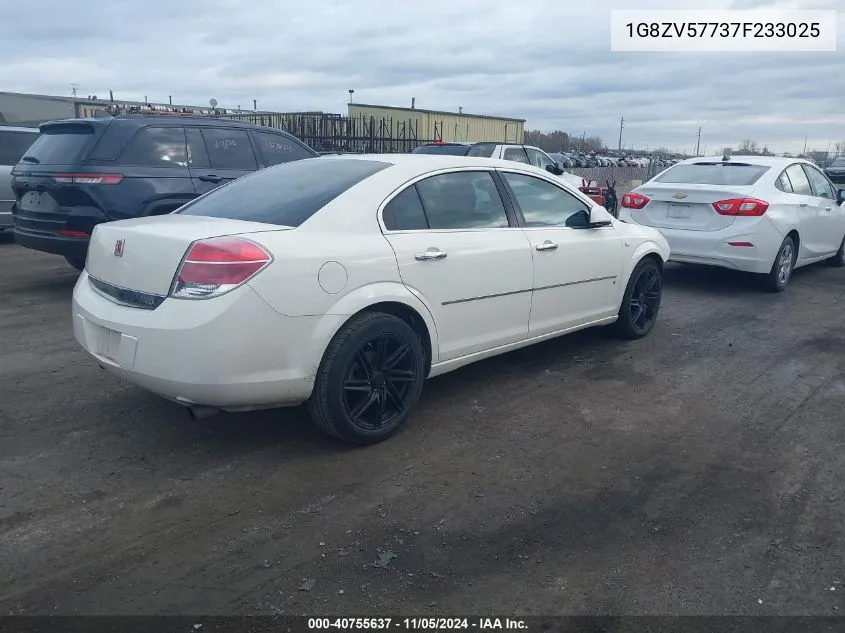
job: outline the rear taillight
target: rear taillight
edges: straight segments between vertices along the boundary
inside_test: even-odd
[[[57,230],[57,234],[64,237],[77,238],[88,238],[89,234],[85,232],[81,231],[69,230],[65,229]]]
[[[635,209],[641,209],[650,202],[649,198],[641,194],[632,192],[632,193],[623,194],[621,204],[622,208]]]
[[[123,178],[123,174],[70,173],[58,173],[56,174],[51,174],[52,179],[57,183],[64,184],[99,184],[110,185],[119,184]]]
[[[752,198],[720,200],[711,204],[718,214],[728,216],[749,216],[756,217],[764,215],[770,205],[767,202]]]
[[[190,248],[178,270],[171,289],[170,296],[175,298],[194,299],[212,298],[233,290],[254,276],[272,262],[272,256],[263,248],[254,242],[239,237],[220,237],[197,241]]]

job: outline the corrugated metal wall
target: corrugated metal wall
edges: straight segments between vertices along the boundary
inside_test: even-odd
[[[399,121],[418,121],[418,133],[421,138],[441,138],[443,142],[454,141],[464,141],[468,142],[487,141],[521,142],[524,130],[524,122],[519,120],[490,117],[483,117],[453,113],[443,113],[424,110],[374,106],[357,104],[348,104],[349,116],[365,116],[377,119],[393,119],[395,128]],[[395,129],[394,134],[398,135],[399,131]]]

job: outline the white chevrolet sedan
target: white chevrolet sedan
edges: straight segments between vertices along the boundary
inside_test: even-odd
[[[833,266],[845,267],[845,191],[837,189],[820,169],[808,161],[781,157],[735,156],[711,159],[695,158],[678,163],[622,197],[620,219],[626,222],[658,228],[666,237],[671,247],[673,261],[717,266],[760,274],[769,290],[776,292],[784,290],[795,268],[826,260]]]
[[[241,178],[191,202],[169,215],[98,224],[91,238],[87,262],[73,293],[73,322],[76,339],[104,367],[157,394],[188,407],[196,418],[220,411],[250,410],[306,403],[313,420],[326,432],[354,444],[384,440],[401,425],[420,396],[424,380],[479,360],[590,326],[614,324],[622,335],[636,339],[650,332],[660,308],[662,267],[670,252],[664,238],[654,229],[622,224],[576,189],[538,167],[493,159],[418,155],[369,155],[356,157],[328,156],[275,166]]]

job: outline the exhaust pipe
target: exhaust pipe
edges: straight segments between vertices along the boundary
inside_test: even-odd
[[[209,418],[219,414],[222,410],[216,407],[197,405],[190,405],[188,408],[190,416],[194,420],[200,420]]]

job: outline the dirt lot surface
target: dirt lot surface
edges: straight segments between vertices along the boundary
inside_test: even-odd
[[[659,325],[646,340],[620,343],[603,331],[586,332],[480,363],[428,383],[419,410],[401,434],[378,446],[352,450],[319,435],[300,410],[224,416],[196,423],[180,408],[106,374],[79,349],[72,336],[69,303],[76,274],[60,258],[29,252],[0,237],[0,594],[1,614],[440,614],[451,613],[545,614],[837,614],[845,609],[845,520],[842,478],[845,471],[845,271],[818,266],[796,272],[787,293],[775,296],[758,291],[752,279],[724,272],[669,265]]]

